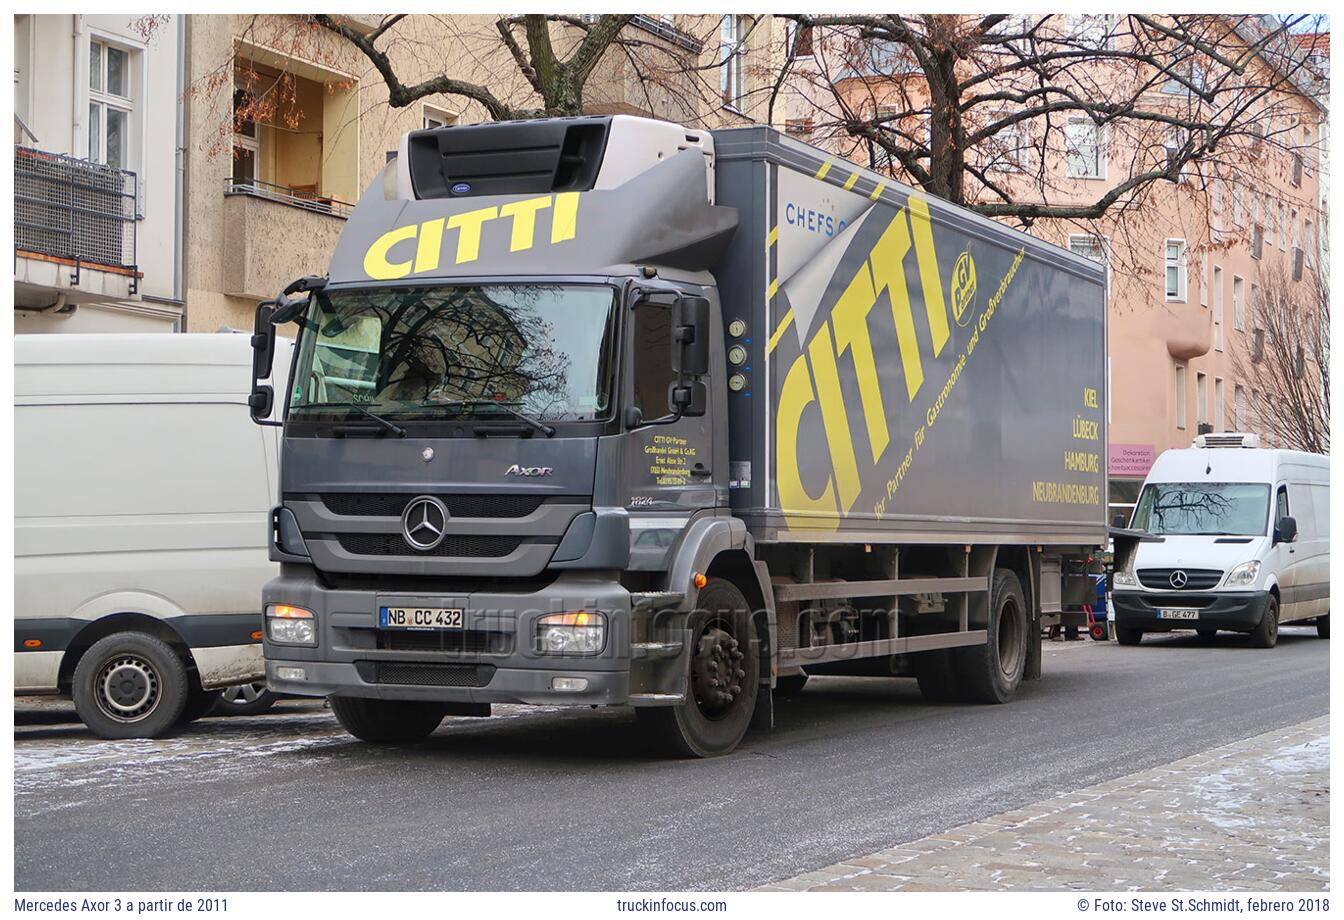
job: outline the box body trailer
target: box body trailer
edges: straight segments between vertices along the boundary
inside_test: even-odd
[[[731,751],[750,724],[770,725],[772,692],[799,690],[810,672],[914,675],[927,697],[1004,702],[1040,670],[1040,629],[1090,598],[1089,557],[1105,543],[1105,277],[1103,267],[762,127],[708,132],[618,115],[413,131],[352,214],[326,276],[303,279],[257,312],[258,379],[269,370],[268,337],[278,321],[301,325],[285,412],[280,501],[273,516],[272,552],[283,574],[266,588],[268,679],[282,691],[328,696],[346,727],[367,740],[407,740],[432,731],[444,714],[485,715],[494,702],[633,706],[678,752],[701,755]],[[261,416],[274,394],[258,383],[251,398]]]

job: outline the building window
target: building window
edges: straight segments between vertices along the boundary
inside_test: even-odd
[[[1247,431],[1246,394],[1244,388],[1240,385],[1234,385],[1234,420],[1235,430],[1239,432],[1243,432]]]
[[[1113,17],[1105,14],[1083,14],[1064,16],[1064,28],[1066,36],[1083,48],[1094,50],[1110,49],[1114,46],[1112,31],[1113,27]]]
[[[1177,363],[1174,372],[1176,415],[1176,427],[1184,430],[1187,426],[1186,369],[1185,365]]]
[[[1164,137],[1164,148],[1167,168],[1171,168],[1185,154],[1189,139],[1189,133],[1186,129],[1173,125],[1167,128]],[[1176,175],[1177,181],[1183,181],[1185,177],[1183,165]]]
[[[810,136],[813,131],[813,119],[809,117],[807,118],[790,118],[786,120],[786,133],[792,136],[805,138]]]
[[[252,96],[244,87],[235,86],[233,101],[234,126],[233,147],[233,167],[232,178],[235,186],[255,185],[259,179],[258,164],[260,147],[258,127],[251,111],[252,105]]]
[[[1213,316],[1214,348],[1219,351],[1223,351],[1223,292],[1224,288],[1223,275],[1223,269],[1219,266],[1213,266]]]
[[[1172,70],[1168,80],[1163,85],[1161,91],[1165,93],[1187,95],[1204,91],[1207,87],[1207,74],[1205,68],[1191,58],[1177,64]]]
[[[1276,210],[1275,229],[1275,235],[1278,241],[1278,246],[1281,252],[1286,251],[1286,239],[1288,235],[1288,226],[1285,220],[1285,204],[1281,199],[1277,204]]]
[[[720,63],[721,92],[723,101],[727,106],[740,111],[745,93],[745,72],[746,53],[744,39],[749,27],[749,16],[727,15],[722,18],[721,30]]]
[[[1234,313],[1234,329],[1239,330],[1245,330],[1244,279],[1238,276],[1233,277],[1232,294]]]
[[[1074,117],[1069,119],[1066,128],[1067,154],[1067,173],[1070,178],[1103,178],[1105,170],[1105,158],[1103,152],[1103,134],[1101,126],[1084,117]]]
[[[1071,234],[1068,239],[1069,250],[1075,254],[1096,262],[1106,267],[1108,287],[1110,270],[1109,261],[1109,240],[1104,237],[1087,234],[1077,235]]]
[[[1201,283],[1200,296],[1200,304],[1205,307],[1209,306],[1210,276],[1210,261],[1207,253],[1201,253],[1200,258]]]
[[[1202,426],[1208,424],[1208,396],[1207,375],[1202,372],[1196,372],[1196,413],[1197,425]]]
[[[1308,219],[1304,221],[1304,228],[1303,239],[1305,255],[1305,263],[1307,267],[1314,267],[1314,234],[1312,221]]]
[[[800,28],[797,23],[790,20],[786,22],[786,36],[787,46],[791,51],[794,58],[805,58],[814,56],[814,26],[809,25]]]
[[[436,129],[445,127],[455,124],[457,120],[456,116],[446,111],[429,105],[424,105],[422,113],[422,129]]]
[[[131,94],[131,52],[99,39],[90,41],[88,151],[90,160],[121,169],[130,168],[130,126],[133,109]]]
[[[1165,300],[1184,302],[1186,298],[1187,287],[1186,242],[1181,239],[1168,239],[1165,243]]]
[[[1003,125],[993,136],[999,148],[993,153],[989,168],[997,170],[1020,170],[1026,163],[1026,149],[1023,142],[1023,121],[1014,121]],[[1010,118],[1015,113],[1009,109],[993,113],[992,121],[1000,121]]]
[[[1225,426],[1224,422],[1225,414],[1224,408],[1225,390],[1224,380],[1220,377],[1215,377],[1214,384],[1214,398],[1213,423],[1215,432],[1225,432]]]

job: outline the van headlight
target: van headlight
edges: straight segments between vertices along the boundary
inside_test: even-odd
[[[307,609],[285,604],[267,605],[265,612],[265,618],[268,638],[273,642],[289,645],[317,646],[314,614]]]
[[[580,655],[596,654],[603,649],[605,638],[605,615],[595,612],[579,611],[542,616],[536,622],[537,649],[541,654]]]
[[[1242,564],[1231,570],[1225,582],[1225,587],[1244,587],[1255,583],[1261,563],[1256,559]]]
[[[1138,582],[1134,573],[1128,571],[1118,570],[1114,572],[1113,583],[1117,586],[1137,586]]]

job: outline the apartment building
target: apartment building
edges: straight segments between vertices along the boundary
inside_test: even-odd
[[[171,331],[180,327],[183,301],[181,235],[183,207],[182,162],[179,156],[184,16],[18,14],[14,18],[15,329],[19,332],[124,332]]]
[[[189,173],[187,198],[186,329],[250,328],[257,300],[271,297],[296,276],[323,272],[345,220],[364,189],[378,176],[406,130],[490,120],[481,104],[457,95],[431,95],[402,108],[390,107],[384,79],[353,44],[307,21],[288,16],[188,16],[186,44]],[[589,114],[634,113],[694,124],[744,123],[763,116],[770,57],[782,43],[782,25],[765,16],[636,16],[623,33],[638,44],[604,54],[584,88],[584,110]],[[495,17],[410,15],[379,40],[400,80],[409,85],[438,75],[485,85],[502,101],[521,108],[541,103],[500,38]],[[575,25],[552,23],[556,49],[564,54],[583,34]],[[342,20],[367,35],[378,26],[380,16],[346,16]]]
[[[1148,187],[1137,204],[1094,220],[1034,220],[1028,231],[1109,266],[1108,446],[1109,500],[1114,513],[1127,512],[1156,456],[1167,448],[1188,446],[1200,431],[1253,431],[1274,446],[1273,401],[1239,377],[1238,356],[1251,360],[1263,351],[1265,330],[1255,327],[1255,307],[1266,284],[1301,285],[1304,302],[1325,257],[1326,184],[1322,182],[1327,119],[1322,81],[1303,69],[1278,91],[1258,102],[1250,117],[1260,138],[1234,155],[1223,151],[1214,162],[1193,165],[1176,183],[1160,181]],[[1032,143],[1043,136],[1031,121],[1018,122],[987,139],[972,157],[974,167],[1018,201],[1079,205],[1091,203],[1142,164],[1156,162],[1183,142],[1178,131],[1155,121],[1151,127],[1112,132],[1084,117],[1069,116],[1058,149]],[[902,114],[890,127],[908,140],[929,145],[927,118],[928,93],[922,72],[901,48],[870,45],[863,51],[818,55],[823,79],[799,80],[792,90],[802,108],[815,105],[815,114],[790,118],[790,130],[865,165],[903,175],[881,146],[836,133],[813,134],[814,127],[834,118],[835,100],[867,117]],[[1117,16],[1058,16],[1042,29],[1059,29],[1103,43],[1113,41]],[[1177,111],[1189,103],[1190,87],[1178,80],[1159,81],[1139,105],[1150,111]],[[1097,87],[1135,75],[1091,73]],[[1025,30],[1036,17],[1012,17],[1005,29]],[[972,200],[995,200],[993,195],[973,187]],[[808,44],[825,47],[829,38],[812,35]],[[1316,53],[1314,68],[1328,67],[1328,57]],[[1277,65],[1260,58],[1251,67],[1267,69]],[[992,119],[1012,111],[1006,100]],[[1308,365],[1294,373],[1315,373]]]

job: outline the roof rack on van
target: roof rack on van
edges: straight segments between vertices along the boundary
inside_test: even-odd
[[[1259,435],[1252,433],[1228,432],[1227,433],[1209,434],[1198,435],[1194,440],[1192,446],[1196,448],[1240,448],[1257,449],[1261,446]]]

